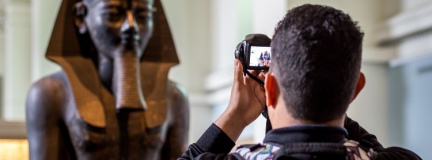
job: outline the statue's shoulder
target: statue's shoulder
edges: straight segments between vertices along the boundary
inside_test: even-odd
[[[170,120],[170,125],[180,129],[181,133],[177,134],[176,136],[183,138],[187,138],[188,133],[187,131],[189,127],[189,117],[190,109],[188,97],[186,90],[183,86],[178,83],[174,82],[175,81],[168,80],[168,85],[169,91],[168,93],[170,101],[168,104],[169,108]]]
[[[63,105],[65,101],[68,96],[68,85],[65,74],[61,71],[52,74],[44,77],[32,84],[28,93],[26,103],[27,109],[35,109],[40,110],[38,109],[51,110],[58,110]]]
[[[52,74],[44,77],[32,84],[31,89],[31,90],[42,91],[46,94],[53,92],[58,92],[64,90],[64,89],[69,87],[67,82],[67,78],[64,72],[63,71],[59,71],[57,72]]]
[[[173,106],[185,107],[189,108],[188,96],[185,88],[180,84],[171,80],[168,80],[169,95],[171,95],[170,98],[172,102],[171,103],[175,105]]]

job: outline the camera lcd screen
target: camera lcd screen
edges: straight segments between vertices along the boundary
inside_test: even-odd
[[[249,66],[258,67],[269,67],[271,62],[271,47],[255,46],[251,46],[250,51],[250,53]]]

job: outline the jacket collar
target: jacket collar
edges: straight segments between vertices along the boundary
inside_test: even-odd
[[[344,128],[340,127],[329,126],[317,125],[304,125],[300,126],[294,126],[275,129],[268,132],[265,137],[264,143],[268,143],[283,144],[288,143],[309,142],[340,142],[344,141],[347,137],[348,133]]]

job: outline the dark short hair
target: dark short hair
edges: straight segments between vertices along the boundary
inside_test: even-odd
[[[285,17],[280,21],[276,27],[271,46],[273,59],[270,67],[277,80],[284,101],[288,110],[294,118],[301,120],[307,120],[318,123],[334,120],[344,115],[352,98],[360,72],[362,45],[363,34],[355,22],[346,14],[341,11],[328,6],[306,4],[289,10]]]

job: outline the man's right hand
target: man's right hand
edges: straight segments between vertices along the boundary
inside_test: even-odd
[[[235,63],[234,81],[231,93],[229,105],[222,115],[216,120],[215,124],[225,132],[231,139],[231,140],[236,141],[241,133],[245,127],[255,120],[260,114],[264,108],[265,104],[265,95],[264,91],[258,82],[247,76],[243,76],[243,67],[240,61],[236,59],[234,63]],[[251,74],[257,77],[261,80],[264,80],[264,76],[262,72],[253,70]]]

